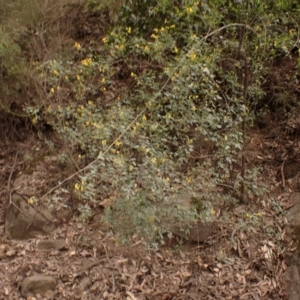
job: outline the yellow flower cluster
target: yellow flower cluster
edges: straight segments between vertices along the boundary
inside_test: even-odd
[[[116,47],[114,48],[121,51],[125,49],[123,48],[125,48],[123,44],[119,45],[120,44],[117,44],[113,47]]]
[[[83,192],[85,183],[84,181],[79,182],[81,183],[76,183],[74,186],[75,191],[78,191]]]
[[[186,10],[187,13],[189,14],[193,13],[193,7],[187,7]]]
[[[115,144],[116,148],[117,147],[121,146],[122,142],[118,141],[116,141]]]
[[[82,48],[80,44],[76,42],[75,41],[74,48],[78,51],[80,51]]]
[[[153,29],[153,35],[152,33],[151,38],[156,39],[158,39],[158,36],[159,32],[163,32],[168,30],[171,29],[175,28],[175,27],[174,23],[173,25],[162,27],[160,29],[156,28]]]
[[[155,157],[154,156],[151,160],[153,164],[156,164],[157,162],[157,158]]]
[[[192,14],[194,11],[195,13],[199,4],[199,1],[195,1],[193,4],[193,6],[190,6],[186,8],[187,15],[188,14]]]
[[[81,63],[82,65],[87,67],[91,65],[92,65],[93,61],[92,62],[92,58],[86,58],[82,60]]]

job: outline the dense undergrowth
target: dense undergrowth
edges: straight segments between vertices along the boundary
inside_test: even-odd
[[[172,214],[185,231],[196,220],[209,221],[214,219],[215,207],[222,203],[248,202],[265,191],[259,180],[259,169],[247,167],[243,149],[247,140],[247,131],[263,108],[267,111],[266,100],[270,95],[270,90],[266,90],[266,81],[272,61],[279,57],[299,56],[299,29],[300,7],[297,1],[145,1],[111,1],[103,3],[99,0],[88,0],[84,3],[60,4],[49,1],[48,6],[32,5],[22,12],[18,8],[19,3],[1,0],[3,20],[0,29],[1,98],[0,107],[2,114],[15,115],[30,121],[32,126],[41,134],[46,125],[55,130],[69,147],[68,155],[81,166],[90,163],[78,176],[73,191],[81,203],[79,208],[82,218],[88,218],[99,203],[105,203],[107,220],[121,235],[122,239],[127,240],[136,233],[154,246],[168,230],[161,224]],[[173,202],[173,196],[182,193],[191,193],[194,204],[188,210]],[[230,194],[225,195],[220,186],[230,186]],[[281,92],[282,86],[278,86],[271,93]],[[80,24],[76,23],[83,14],[84,19]],[[297,76],[290,81],[299,82]],[[54,152],[56,146],[48,144]]]

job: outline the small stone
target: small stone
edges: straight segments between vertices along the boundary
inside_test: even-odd
[[[38,274],[24,279],[21,285],[21,293],[23,297],[35,296],[37,294],[42,294],[48,291],[48,290],[52,290],[55,288],[56,284],[56,280],[54,277],[50,276],[46,276]]]
[[[40,241],[38,245],[38,249],[41,250],[61,250],[65,248],[66,248],[66,244],[65,240],[48,240],[44,241]]]
[[[81,282],[80,287],[81,287],[81,291],[85,291],[88,290],[92,283],[90,278],[88,277],[84,277]]]

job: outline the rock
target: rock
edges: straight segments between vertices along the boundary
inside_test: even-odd
[[[66,244],[65,240],[48,240],[44,241],[40,241],[38,245],[38,249],[41,250],[61,250],[65,248],[66,248]]]
[[[210,235],[212,224],[210,223],[206,223],[198,222],[191,226],[191,228],[187,231],[189,232],[182,231],[180,226],[176,225],[170,227],[170,232],[174,233],[173,234],[185,239],[190,242],[195,242],[195,243],[199,242],[203,242],[207,240]]]
[[[89,288],[92,284],[92,282],[90,278],[88,277],[84,277],[81,282],[80,284],[80,288],[82,292],[83,292],[89,289]]]
[[[178,225],[178,220],[176,220],[176,216],[172,215],[162,220],[161,225],[167,230],[173,234],[180,237],[185,239],[189,242],[203,242],[209,238],[211,230],[212,226],[212,222],[204,222],[200,221],[189,224],[182,224]],[[179,195],[175,197],[170,201],[170,205],[180,207],[181,210],[189,210],[193,209],[193,202],[192,197],[189,192],[184,192]],[[189,230],[182,230],[187,229]]]
[[[51,217],[45,210],[42,214],[37,211],[30,205],[27,202],[23,197],[17,194],[12,194],[12,201],[14,203],[9,205],[6,211],[5,218],[5,237],[12,239],[25,239],[32,238],[40,234],[46,234],[51,232],[56,227],[54,223],[50,221]]]
[[[294,177],[299,173],[300,169],[300,162],[298,161],[292,161],[294,162],[285,163],[284,165],[283,172],[286,180],[287,179]]]
[[[287,252],[285,256],[285,260],[288,267],[286,271],[285,278],[285,282],[287,294],[287,299],[291,300],[295,300],[300,299],[300,287],[299,283],[300,279],[300,271],[299,273],[300,267],[299,250],[300,242],[299,244],[300,238],[300,192],[296,192],[291,195],[291,200],[294,204],[287,212],[287,217],[289,225],[286,230],[287,234],[287,243],[290,243],[292,239],[296,242],[295,245],[297,249],[295,252]]]
[[[294,192],[299,192],[300,190],[300,172],[298,172],[292,179],[291,178],[292,182],[291,186]]]
[[[54,277],[50,276],[46,276],[39,274],[24,279],[21,285],[21,293],[23,297],[35,296],[36,294],[40,294],[44,293],[49,290],[53,290],[56,286],[56,280]]]
[[[287,214],[287,218],[289,222],[289,225],[295,227],[299,227],[300,225],[300,193],[298,192],[292,194],[290,200],[295,204],[288,210]]]

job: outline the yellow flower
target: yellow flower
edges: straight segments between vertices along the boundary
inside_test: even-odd
[[[191,7],[187,7],[186,10],[188,14],[191,14],[193,12],[193,8]]]
[[[119,141],[116,141],[115,145],[118,147],[123,143]]]
[[[152,33],[151,38],[156,39],[158,38],[158,35],[153,34]]]
[[[80,75],[77,74],[76,77],[78,82],[79,81],[81,80]]]
[[[102,140],[102,144],[104,147],[107,143],[107,141],[106,140]]]
[[[53,71],[54,75],[59,76],[59,72],[56,70]]]
[[[52,87],[50,90],[50,91],[53,95],[55,92],[54,88]]]
[[[38,119],[38,117],[36,116],[32,119],[32,123],[35,124],[37,123]]]
[[[78,51],[82,49],[81,45],[79,43],[75,42],[74,47],[77,49],[75,50],[79,50]]]
[[[144,115],[143,114],[142,120],[145,121],[147,120],[147,117]]]
[[[126,30],[130,35],[132,29],[130,28],[132,27],[127,27]]]
[[[147,44],[144,48],[144,50],[147,54],[150,50],[150,49],[148,45]]]
[[[108,42],[108,38],[107,37],[103,37],[102,40],[102,41],[104,44]]]
[[[83,59],[81,62],[82,65],[85,66],[90,66],[92,63],[92,59],[90,58],[85,58],[87,59]]]
[[[186,179],[187,183],[191,183],[192,182],[192,178],[190,177],[186,177]]]
[[[106,78],[103,77],[101,80],[101,83],[105,83],[106,82]]]
[[[154,156],[151,160],[153,164],[156,164],[157,160],[156,156],[155,158]]]
[[[195,61],[197,57],[197,54],[195,53],[191,53],[189,56],[189,57],[191,61]]]

